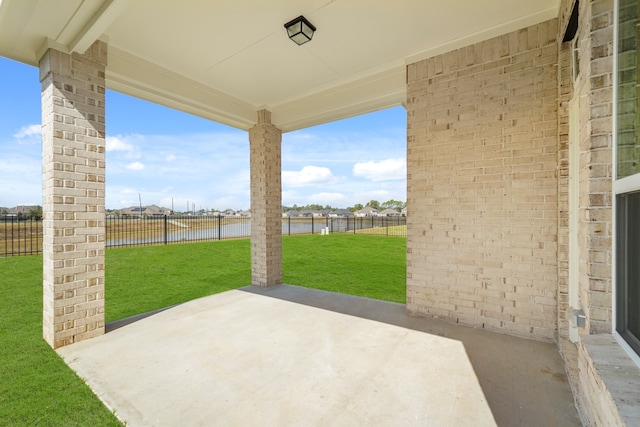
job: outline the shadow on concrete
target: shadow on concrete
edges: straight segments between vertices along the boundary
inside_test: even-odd
[[[162,312],[170,309],[181,304],[176,304],[174,305],[158,309],[148,312],[109,322],[105,324],[105,333],[109,333],[118,329],[149,317]]]

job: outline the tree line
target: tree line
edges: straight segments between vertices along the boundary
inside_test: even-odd
[[[15,214],[18,220],[29,219],[38,220],[42,219],[42,206],[32,206],[23,212],[18,212]],[[10,215],[9,209],[3,208],[0,211],[0,216],[6,216]]]
[[[350,207],[345,208],[353,212],[360,210],[366,207],[370,207],[377,210],[394,209],[400,211],[406,207],[406,202],[391,199],[381,203],[376,200],[371,200],[365,205],[358,203]],[[333,211],[340,208],[333,207],[330,205],[323,206],[318,204],[311,204],[299,206],[295,204],[291,206],[283,206],[282,209],[285,212],[292,210],[302,211],[307,210],[317,210],[315,211],[328,210]]]

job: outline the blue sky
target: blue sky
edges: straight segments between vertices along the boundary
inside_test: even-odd
[[[247,132],[226,126],[108,90],[106,100],[107,139],[106,144],[106,208],[115,209],[137,205],[140,194],[143,205],[155,204],[181,211],[189,209],[248,209],[250,205],[249,144]],[[372,200],[406,200],[406,114],[402,106],[382,111],[283,134],[282,153],[283,202],[284,206],[316,204],[346,207]],[[41,178],[40,87],[37,68],[0,57],[0,207],[42,204]]]

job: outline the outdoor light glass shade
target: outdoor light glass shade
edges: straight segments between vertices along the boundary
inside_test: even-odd
[[[285,24],[284,26],[290,39],[294,41],[296,44],[301,45],[311,40],[316,29],[307,19],[302,16],[300,16]]]

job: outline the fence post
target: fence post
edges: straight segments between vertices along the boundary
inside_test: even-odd
[[[218,215],[218,236],[219,240],[222,240],[221,231],[221,227],[222,215]]]
[[[34,242],[34,234],[33,229],[35,218],[32,217],[29,226],[29,234],[30,250],[30,254],[32,255],[34,254],[33,250]],[[37,238],[36,241],[36,248],[37,250]]]
[[[15,239],[14,234],[14,221],[15,217],[12,217],[11,237],[11,248],[12,256],[14,253],[14,243]]]
[[[290,237],[291,233],[291,216],[288,216],[288,234]]]
[[[311,234],[314,234],[314,217],[312,214],[311,219]]]
[[[168,226],[167,221],[168,223],[167,215],[164,215],[164,244],[167,245],[168,243]]]

